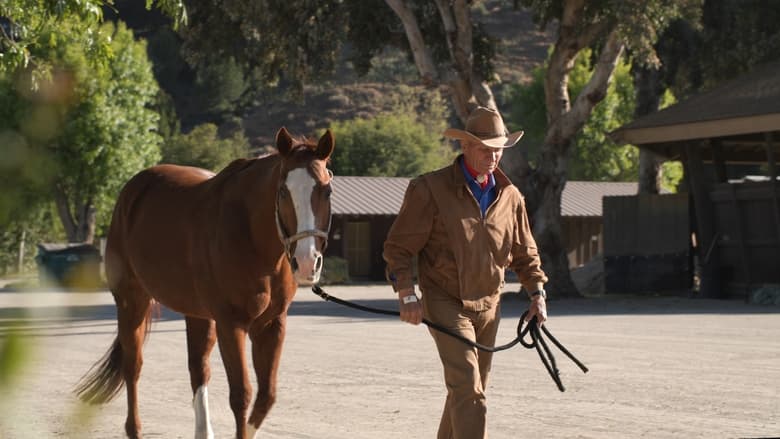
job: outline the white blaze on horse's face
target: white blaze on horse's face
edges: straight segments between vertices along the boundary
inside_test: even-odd
[[[305,168],[298,168],[289,172],[286,180],[286,184],[291,196],[296,216],[297,230],[292,233],[317,229],[315,217],[312,206],[312,195],[317,183]],[[300,284],[307,285],[319,282],[323,263],[323,255],[317,248],[316,236],[307,236],[295,242],[295,252],[292,256],[295,262],[294,266],[296,269],[294,273],[296,281]]]

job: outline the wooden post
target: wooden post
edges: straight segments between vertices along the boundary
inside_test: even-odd
[[[770,132],[765,133],[766,147],[768,166],[769,176],[771,180],[772,190],[772,195],[774,207],[774,214],[775,224],[778,234],[778,246],[780,246],[780,190],[777,178],[776,158],[774,154],[773,134]]]
[[[749,301],[750,288],[752,281],[752,275],[749,262],[749,253],[745,236],[743,223],[742,212],[739,207],[739,201],[737,196],[736,185],[732,184],[730,187],[732,202],[736,223],[736,228],[738,244],[740,248],[740,252],[745,279],[745,289],[746,297]]]
[[[18,273],[22,275],[24,268],[25,245],[26,235],[26,230],[23,230],[22,233],[19,247],[18,260]]]
[[[725,161],[723,157],[722,142],[720,139],[711,139],[710,142],[711,144],[712,158],[716,176],[716,182],[721,183],[727,183],[727,174]]]
[[[693,198],[696,222],[696,230],[698,261],[701,268],[700,273],[700,292],[704,297],[713,298],[719,298],[723,297],[719,272],[720,267],[717,228],[714,218],[714,208],[710,197],[711,185],[705,175],[700,151],[697,145],[688,142],[685,146],[685,169]]]

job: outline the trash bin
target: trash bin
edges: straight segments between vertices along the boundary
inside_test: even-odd
[[[35,259],[38,267],[40,284],[52,284],[71,289],[95,289],[101,286],[100,264],[102,260],[99,249],[91,244],[77,243],[62,244],[58,243],[39,243],[38,248],[38,253]]]

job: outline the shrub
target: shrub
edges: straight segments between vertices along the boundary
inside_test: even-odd
[[[349,282],[348,262],[346,259],[338,257],[324,257],[323,270],[320,283],[324,285],[341,284]]]
[[[380,114],[370,119],[356,119],[334,123],[331,127],[336,136],[338,146],[335,150],[332,160],[334,173],[338,175],[363,176],[378,176],[413,177],[449,164],[452,160],[455,154],[450,146],[443,141],[440,131],[429,130],[426,125],[416,119],[414,114],[397,112]]]
[[[163,146],[163,162],[200,167],[217,172],[234,160],[248,156],[249,144],[242,132],[237,131],[230,137],[223,139],[219,137],[217,125],[207,123],[197,126],[189,133],[175,136]]]

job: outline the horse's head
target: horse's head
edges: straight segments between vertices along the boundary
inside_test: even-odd
[[[330,199],[332,174],[326,166],[335,144],[333,134],[328,130],[316,144],[293,139],[285,128],[281,128],[276,135],[276,145],[282,159],[279,189],[277,196],[276,217],[279,234],[292,268],[297,283],[307,285],[319,282],[323,263],[323,253],[327,244],[331,218],[331,206]]]

